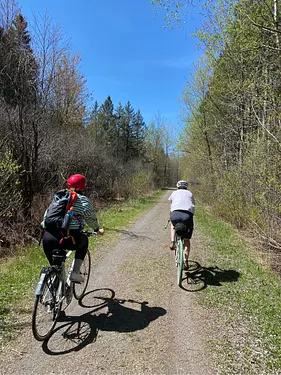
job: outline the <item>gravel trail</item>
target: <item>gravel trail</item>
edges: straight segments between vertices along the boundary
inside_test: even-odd
[[[164,229],[169,213],[169,203],[167,199],[170,193],[170,191],[148,212],[141,216],[135,224],[123,232],[117,244],[104,250],[98,249],[93,264],[91,277],[87,292],[80,305],[74,299],[67,309],[65,319],[57,324],[55,331],[49,340],[43,344],[35,341],[29,328],[19,338],[9,344],[0,357],[0,375],[30,375],[35,374],[46,375],[75,374],[79,375],[96,374],[156,374],[215,375],[216,373],[208,342],[211,337],[208,328],[208,312],[198,305],[196,294],[188,291],[188,284],[184,282],[182,290],[176,283],[176,271],[173,254],[168,248],[170,228]],[[191,259],[195,260],[200,244],[199,233],[195,230],[192,242]]]

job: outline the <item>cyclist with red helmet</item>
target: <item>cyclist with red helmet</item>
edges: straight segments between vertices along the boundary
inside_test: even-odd
[[[88,238],[82,231],[85,225],[86,224],[99,234],[103,234],[104,230],[99,228],[99,225],[94,207],[91,201],[83,193],[87,183],[85,176],[81,174],[74,174],[69,177],[66,183],[67,189],[70,191],[74,191],[77,193],[77,197],[72,206],[72,213],[73,215],[69,227],[69,236],[61,241],[61,239],[59,231],[50,233],[46,228],[45,230],[43,240],[43,249],[47,258],[52,265],[52,251],[55,249],[67,249],[76,250],[75,257],[74,267],[70,277],[73,282],[83,282],[83,278],[79,271],[88,248]],[[46,210],[42,224],[43,228],[45,228],[44,223],[47,211]]]
[[[179,233],[184,239],[184,270],[188,270],[188,261],[190,250],[190,240],[192,236],[193,230],[193,217],[195,209],[195,201],[192,192],[188,190],[188,182],[184,180],[178,181],[176,186],[177,190],[172,193],[169,198],[171,205],[170,211],[171,229],[171,238],[170,249],[174,251],[175,245],[175,232]]]

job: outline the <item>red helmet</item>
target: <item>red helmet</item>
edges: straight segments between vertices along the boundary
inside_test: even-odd
[[[83,191],[87,183],[85,176],[80,174],[75,174],[71,176],[70,176],[67,181],[67,188],[69,189],[73,188],[78,191]]]

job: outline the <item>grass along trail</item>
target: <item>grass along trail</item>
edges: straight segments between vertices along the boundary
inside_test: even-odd
[[[228,224],[213,217],[204,207],[199,207],[196,214],[196,226],[201,233],[198,260],[203,267],[202,272],[208,286],[203,293],[198,296],[203,306],[209,309],[213,318],[209,327],[216,333],[216,338],[212,341],[220,374],[275,375],[281,374],[281,327],[280,323],[281,309],[281,291],[280,278],[269,268],[269,259],[266,263],[266,256],[262,256],[265,261],[261,262],[261,254],[255,248],[251,248],[246,240]]]

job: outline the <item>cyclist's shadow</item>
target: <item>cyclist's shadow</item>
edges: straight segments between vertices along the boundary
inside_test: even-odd
[[[60,355],[69,353],[73,351],[78,351],[91,343],[95,342],[100,332],[104,331],[127,332],[132,332],[146,328],[151,322],[161,316],[166,314],[166,309],[159,307],[149,307],[146,301],[141,302],[132,300],[123,300],[114,298],[115,294],[113,290],[107,289],[103,291],[111,291],[112,297],[105,296],[94,297],[97,291],[100,293],[103,289],[97,289],[87,293],[80,302],[81,307],[92,308],[89,312],[80,316],[69,316],[63,315],[60,319],[61,325],[55,329],[53,333],[49,339],[43,342],[42,348],[46,354],[53,355]],[[141,309],[134,309],[123,304],[138,304]],[[93,298],[93,304],[88,303],[92,294]],[[87,301],[84,305],[84,299]],[[99,311],[98,315],[94,314]]]
[[[236,282],[240,276],[240,274],[238,271],[231,269],[222,269],[217,266],[207,267],[201,266],[198,262],[190,261],[190,266],[189,270],[185,272],[185,276],[183,277],[182,284],[181,288],[188,291],[193,292],[202,290],[209,286],[222,286],[224,282]]]

